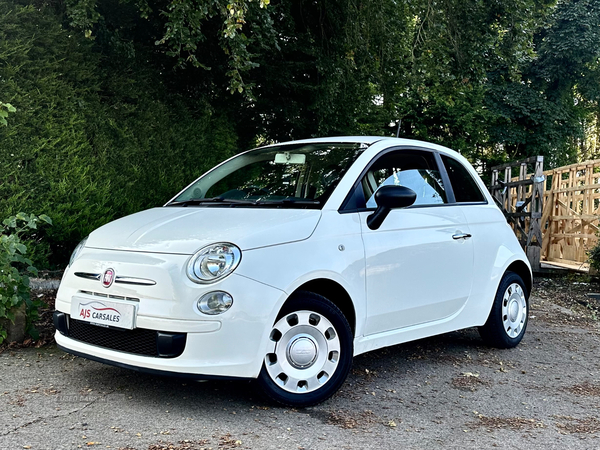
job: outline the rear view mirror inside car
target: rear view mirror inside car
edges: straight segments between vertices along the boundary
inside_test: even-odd
[[[276,153],[274,162],[278,164],[305,164],[306,160],[306,154],[295,154],[287,152],[283,153]]]

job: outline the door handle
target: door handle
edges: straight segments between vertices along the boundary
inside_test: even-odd
[[[471,234],[465,233],[456,233],[458,234],[454,234],[452,237],[454,240],[465,239],[465,240],[471,237]]]

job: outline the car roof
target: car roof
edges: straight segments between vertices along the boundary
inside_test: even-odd
[[[280,147],[288,145],[307,144],[332,143],[354,143],[363,144],[370,148],[373,144],[380,143],[388,146],[411,147],[421,147],[436,151],[441,152],[459,159],[463,163],[470,163],[460,153],[447,147],[429,142],[413,139],[401,138],[382,136],[335,136],[331,137],[327,137],[296,140],[271,144],[259,148]],[[381,149],[376,149],[377,152]]]
[[[406,146],[417,146],[439,151],[453,155],[461,156],[459,153],[447,147],[429,142],[413,139],[389,137],[385,136],[334,136],[332,137],[315,138],[275,143],[264,147],[283,146],[289,145],[306,144],[331,143],[356,143],[363,144],[370,146],[376,143],[384,143],[389,145]]]
[[[390,137],[380,136],[334,136],[332,137],[314,138],[281,142],[269,145],[270,146],[279,146],[295,144],[327,143],[363,143],[369,145],[382,140],[391,139],[395,139]]]

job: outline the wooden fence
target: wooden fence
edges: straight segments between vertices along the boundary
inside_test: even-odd
[[[525,250],[534,270],[539,270],[541,261],[580,266],[587,261],[587,252],[597,244],[600,213],[600,160],[588,161],[545,171],[543,169],[543,157],[539,156],[520,161],[501,165],[492,168],[492,184],[489,190],[501,206],[508,220]]]
[[[594,160],[553,169],[543,172],[547,178],[546,189],[544,195],[544,210],[541,223],[546,224],[544,232],[542,248],[542,255],[545,260],[569,264],[581,264],[587,261],[587,253],[598,241],[598,232],[600,209],[600,160]]]

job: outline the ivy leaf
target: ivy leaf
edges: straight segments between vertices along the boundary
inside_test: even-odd
[[[27,333],[31,336],[33,340],[38,340],[40,336],[38,330],[32,325],[31,324],[27,330]]]
[[[10,228],[16,228],[17,224],[16,220],[18,219],[14,216],[4,219],[3,224],[6,226]]]
[[[52,225],[52,221],[50,217],[44,214],[41,214],[39,217],[40,220],[50,225]]]

